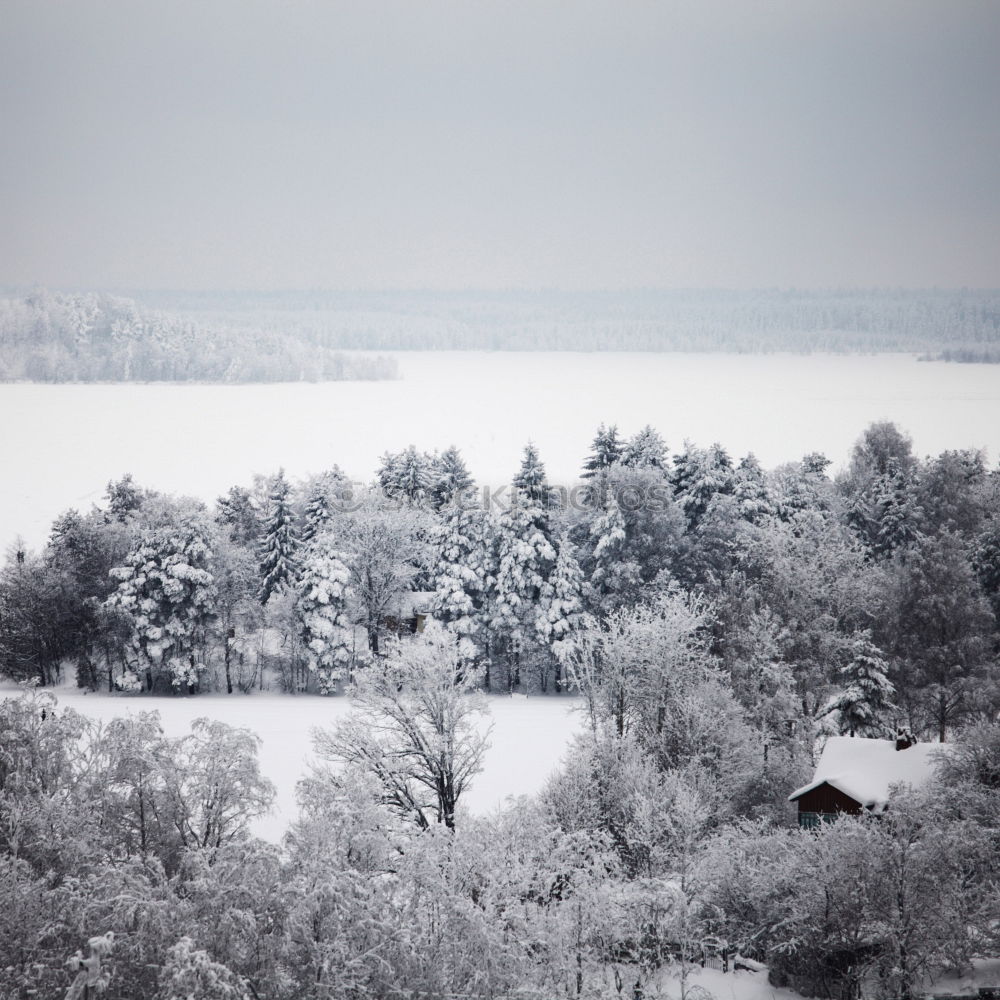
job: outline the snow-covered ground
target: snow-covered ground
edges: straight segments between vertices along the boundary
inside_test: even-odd
[[[260,758],[262,773],[276,785],[277,795],[273,811],[256,822],[253,831],[263,838],[278,842],[296,813],[295,786],[313,758],[311,741],[314,728],[332,726],[352,709],[350,701],[343,697],[293,696],[267,692],[244,695],[205,694],[192,697],[158,697],[84,692],[67,684],[55,690],[61,706],[70,707],[91,718],[103,721],[144,711],[158,710],[164,731],[169,736],[184,736],[194,718],[207,717],[249,729],[261,737]],[[489,714],[480,718],[483,729],[493,725],[483,771],[474,779],[462,803],[473,812],[484,815],[501,805],[508,797],[537,792],[561,760],[572,736],[582,725],[578,699],[570,697],[522,697],[489,696]],[[0,687],[0,698],[16,694],[16,687],[6,684]]]
[[[801,995],[793,990],[769,985],[767,969],[759,971],[744,971],[724,973],[711,969],[691,970],[688,988],[690,998],[692,988],[698,987],[707,993],[696,995],[714,1000],[801,1000]],[[657,983],[658,996],[679,1000],[681,993],[681,986],[678,977],[670,974],[672,970],[665,970],[662,980]],[[630,992],[623,991],[625,996],[631,996]]]
[[[769,986],[766,970],[723,973],[712,969],[698,969],[691,973],[688,987],[696,986],[704,989],[713,1000],[801,1000],[801,995],[794,990]],[[925,985],[924,990],[935,995],[964,994],[975,994],[978,986],[995,986],[1000,983],[1000,959],[976,960],[973,972],[960,977],[952,975],[940,977]],[[680,998],[680,982],[667,970],[658,985],[661,997]]]
[[[974,994],[980,986],[1000,987],[1000,957],[973,961],[973,971],[959,976],[949,974],[936,978],[926,989],[935,995],[963,995]]]
[[[495,487],[511,480],[527,439],[535,442],[555,484],[574,484],[597,424],[615,422],[626,435],[651,422],[675,450],[688,438],[704,446],[718,440],[736,456],[752,450],[767,467],[821,450],[839,467],[864,427],[873,420],[892,419],[912,435],[918,456],[950,448],[987,447],[994,462],[1000,453],[1000,365],[927,364],[907,355],[841,356],[598,353],[417,352],[397,354],[403,379],[389,382],[225,386],[211,385],[0,385],[0,466],[5,487],[0,491],[0,551],[20,532],[33,546],[42,543],[54,516],[72,505],[84,509],[101,498],[107,480],[131,471],[143,486],[211,499],[257,472],[270,473],[282,466],[294,477],[337,464],[358,480],[369,480],[383,452],[415,444],[426,451],[457,444],[478,481]]]

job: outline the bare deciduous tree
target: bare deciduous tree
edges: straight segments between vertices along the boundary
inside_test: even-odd
[[[327,760],[361,767],[378,777],[389,805],[425,829],[435,822],[454,828],[456,806],[471,779],[481,768],[489,734],[481,732],[472,717],[485,711],[485,703],[476,689],[479,677],[462,662],[454,635],[432,621],[420,637],[399,643],[387,658],[375,662],[359,675],[354,690],[357,710],[332,731],[317,730],[315,737],[316,752]]]

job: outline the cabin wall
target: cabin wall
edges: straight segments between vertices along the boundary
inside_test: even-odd
[[[797,799],[798,812],[800,825],[815,826],[823,816],[830,816],[838,814],[858,815],[863,811],[861,804],[844,793],[824,782],[819,786],[804,794]]]

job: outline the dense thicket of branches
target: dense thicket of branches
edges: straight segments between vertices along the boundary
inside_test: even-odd
[[[392,359],[344,354],[292,330],[238,329],[224,323],[205,324],[186,317],[147,311],[129,299],[97,294],[76,295],[35,293],[22,298],[0,299],[0,380],[28,380],[48,382],[85,381],[201,381],[246,382],[307,381],[395,378],[397,369]]]
[[[731,352],[895,352],[919,352],[958,361],[996,361],[1000,354],[1000,295],[995,291],[943,290],[759,290],[748,291],[508,292],[397,292],[230,294],[165,293],[145,297],[153,306],[210,323],[248,329],[293,330],[311,343],[342,349],[726,351]]]
[[[686,444],[671,455],[651,427],[625,438],[604,426],[583,458],[585,505],[548,482],[540,454],[530,445],[514,478],[516,502],[498,511],[467,503],[473,484],[458,452],[386,454],[375,488],[354,493],[339,468],[294,485],[279,475],[231,490],[212,505],[148,493],[126,477],[110,484],[102,507],[60,516],[42,553],[13,549],[0,577],[0,666],[5,674],[44,687],[0,704],[0,989],[14,998],[56,994],[68,979],[61,962],[94,934],[115,933],[107,997],[133,1000],[435,996],[663,996],[668,989],[688,995],[694,968],[720,947],[768,964],[773,981],[819,996],[909,997],[931,974],[999,953],[1000,697],[996,682],[1000,601],[1000,478],[974,450],[919,459],[901,430],[883,422],[867,428],[836,481],[821,454],[767,472],[752,458]],[[165,738],[153,713],[98,727],[54,702],[43,689],[74,667],[80,685],[124,690],[249,691],[263,682],[291,691],[354,692],[356,713],[316,738],[323,765],[299,785],[301,813],[280,848],[251,838],[249,821],[270,801],[252,735],[201,719],[183,740]],[[483,760],[482,690],[577,691],[586,723],[563,762],[537,761],[552,776],[542,793],[483,819],[468,816],[461,798]],[[894,792],[885,816],[844,817],[815,831],[798,830],[786,796],[810,777],[817,750],[830,733],[882,736],[901,724],[944,743],[937,780],[923,790]],[[400,628],[418,608],[434,617],[421,636]]]
[[[676,741],[690,726],[671,716],[669,740],[642,726],[620,736],[601,714],[539,797],[516,802],[486,819],[460,814],[437,824],[392,794],[365,761],[311,773],[299,786],[300,813],[280,847],[250,837],[247,824],[268,802],[272,791],[257,769],[254,738],[242,731],[200,719],[185,738],[164,738],[156,713],[141,713],[100,728],[44,694],[30,693],[0,703],[0,992],[13,1000],[60,995],[70,981],[63,960],[96,934],[114,934],[115,945],[102,970],[105,1000],[316,1000],[437,996],[534,998],[627,995],[650,998],[688,994],[700,963],[714,954],[768,962],[772,982],[822,997],[864,994],[879,998],[910,997],[927,977],[997,953],[1000,810],[1000,727],[986,724],[966,731],[935,782],[919,793],[897,793],[884,816],[843,817],[814,831],[796,829],[760,796],[762,780],[796,781],[804,769],[786,750],[764,758],[740,734],[695,725],[695,741]],[[677,704],[700,703],[709,668],[703,653],[679,683]],[[387,762],[411,774],[406,757]],[[669,646],[677,620],[659,638]]]

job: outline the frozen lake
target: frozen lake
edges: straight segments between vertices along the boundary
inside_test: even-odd
[[[1000,456],[1000,366],[918,362],[912,356],[747,355],[600,353],[417,352],[398,354],[403,379],[393,382],[257,385],[0,385],[0,460],[4,485],[0,497],[0,546],[21,534],[33,545],[41,544],[54,517],[69,506],[84,508],[100,499],[107,481],[130,471],[143,486],[212,499],[232,485],[283,466],[293,478],[337,463],[359,481],[371,477],[381,453],[414,444],[427,451],[457,444],[480,482],[496,486],[511,479],[528,438],[537,444],[554,483],[574,483],[597,424],[615,422],[626,435],[651,422],[674,450],[687,438],[703,445],[719,440],[735,457],[752,450],[767,467],[822,450],[839,468],[862,429],[874,419],[892,419],[911,434],[920,456],[958,447],[986,447],[992,463]]]

